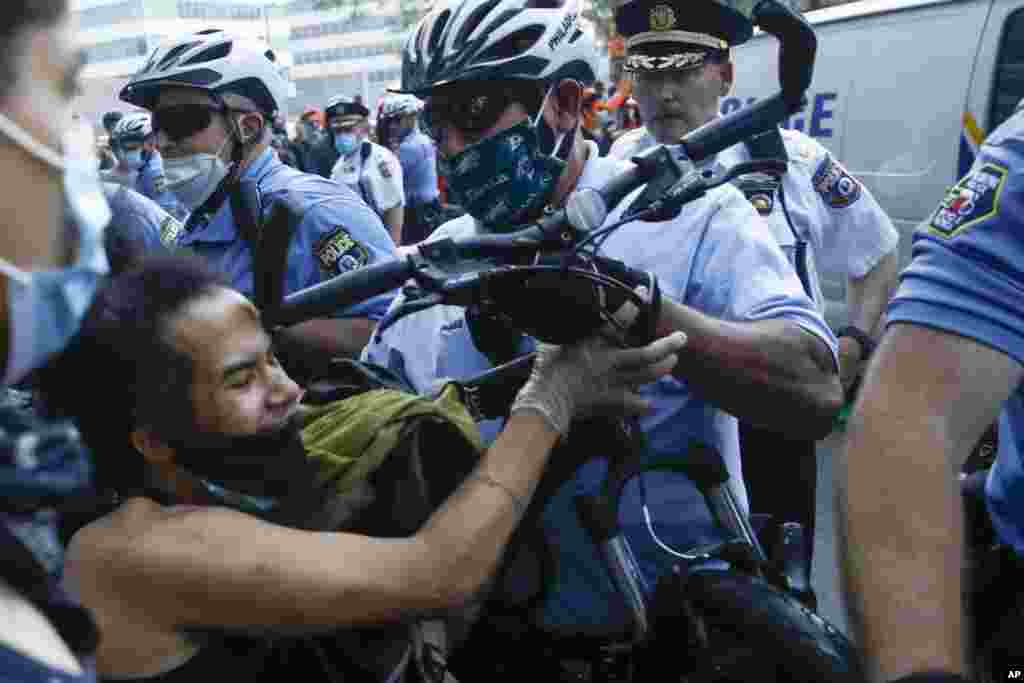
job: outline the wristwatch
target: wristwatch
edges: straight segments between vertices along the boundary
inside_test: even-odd
[[[875,351],[876,344],[870,336],[862,330],[854,326],[846,326],[838,331],[837,337],[849,337],[857,341],[861,347],[862,353],[862,358],[866,359]]]

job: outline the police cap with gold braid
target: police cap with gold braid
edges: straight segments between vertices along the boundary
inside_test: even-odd
[[[710,59],[726,57],[730,47],[745,42],[752,34],[752,25],[737,12],[713,0],[630,0],[621,4],[615,11],[616,28],[625,40],[627,55],[624,67],[627,71],[687,70],[701,66]]]

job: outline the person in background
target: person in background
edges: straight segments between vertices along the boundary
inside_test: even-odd
[[[378,214],[397,245],[401,241],[405,202],[402,168],[396,156],[384,147],[369,140],[368,110],[362,105],[352,101],[345,96],[337,96],[331,99],[325,109],[328,124],[327,135],[339,156],[331,175],[331,179],[346,185],[355,192]]]
[[[103,175],[104,181],[128,186],[155,202],[166,211],[180,220],[185,220],[189,212],[168,189],[162,157],[157,149],[149,112],[134,112],[123,116],[115,126],[110,136],[110,148],[117,160],[117,166]]]
[[[398,156],[402,166],[406,203],[406,212],[401,245],[415,244],[427,238],[442,222],[442,211],[437,169],[437,149],[433,141],[419,129],[418,118],[423,108],[423,101],[410,94],[395,94],[386,99],[380,116],[390,121],[391,129],[398,147]]]
[[[301,139],[302,155],[304,159],[305,172],[319,175],[329,179],[339,156],[326,130],[324,111],[308,106],[297,124],[297,132],[301,130]]]

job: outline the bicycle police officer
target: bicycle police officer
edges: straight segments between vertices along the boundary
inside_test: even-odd
[[[378,218],[352,191],[324,179],[286,167],[269,146],[274,113],[285,108],[286,84],[274,52],[259,42],[240,38],[218,30],[207,30],[161,45],[120,93],[123,100],[153,112],[153,121],[164,158],[168,186],[192,212],[184,230],[173,238],[175,243],[208,259],[225,272],[232,286],[251,297],[254,291],[251,237],[235,217],[228,196],[238,182],[255,181],[264,214],[287,193],[302,214],[288,252],[285,293],[308,287],[333,276],[395,256],[395,246]],[[355,355],[365,344],[374,325],[390,303],[390,295],[383,295],[340,312],[335,319],[310,321],[294,328],[291,335],[298,343],[332,354]]]
[[[156,146],[149,113],[135,112],[122,117],[114,127],[110,135],[110,148],[118,162],[117,166],[103,175],[103,180],[129,187],[155,202],[168,213],[180,220],[186,220],[188,212],[167,188],[162,158]]]
[[[419,242],[427,238],[442,221],[437,169],[437,150],[433,141],[419,129],[418,117],[423,108],[423,102],[411,94],[394,94],[387,97],[382,104],[381,111],[382,125],[395,139],[403,171],[407,210],[401,244],[407,245]]]
[[[325,116],[327,120],[327,135],[339,157],[332,170],[331,179],[347,186],[359,195],[380,217],[397,246],[401,240],[404,211],[403,169],[394,154],[384,147],[368,140],[369,125],[368,118],[369,110],[342,94],[331,99],[325,109]]]
[[[777,244],[768,235],[758,214],[736,189],[726,186],[683,208],[678,217],[667,223],[632,222],[608,238],[603,253],[656,275],[664,292],[658,335],[681,329],[697,346],[682,349],[674,376],[643,388],[655,408],[642,422],[653,457],[681,455],[695,442],[709,442],[725,456],[737,493],[745,501],[738,456],[736,414],[761,424],[783,424],[814,438],[826,431],[840,400],[834,340]],[[438,237],[502,231],[537,216],[547,206],[559,206],[575,188],[601,187],[630,164],[599,157],[596,145],[585,141],[579,130],[584,86],[594,80],[597,60],[592,37],[578,25],[581,9],[576,1],[556,7],[535,0],[459,0],[426,16],[403,49],[403,87],[426,100],[423,118],[440,151],[451,196],[469,213],[438,228]],[[419,391],[429,391],[439,377],[466,378],[528,349],[533,344],[496,320],[462,308],[439,306],[403,318],[372,340],[363,356],[403,373]],[[601,468],[590,462],[552,498],[543,515],[543,527],[553,554],[551,587],[531,620],[543,632],[586,632],[602,638],[622,632],[630,622],[574,512],[573,494],[593,488],[602,478]],[[720,536],[695,485],[679,472],[660,470],[643,473],[644,497],[635,479],[625,487],[620,520],[650,587],[672,562],[652,536],[683,549]],[[527,660],[502,643],[511,671],[525,675]],[[610,214],[612,222],[641,195],[638,189]],[[656,521],[649,527],[642,518],[642,507],[652,510]],[[533,30],[533,41],[519,41],[520,31]],[[497,424],[484,423],[484,436],[493,436]]]
[[[817,268],[845,275],[849,325],[839,330],[840,377],[848,392],[874,346],[873,336],[896,278],[898,233],[871,193],[816,141],[796,130],[777,130],[719,153],[715,163],[728,166],[755,158],[785,158],[788,170],[781,176],[759,174],[743,177],[736,183],[767,222],[768,228],[796,269],[807,292],[824,315],[825,305]],[[627,159],[656,144],[674,144],[684,135],[718,116],[719,100],[734,86],[732,47],[738,42],[734,21],[711,0],[630,0],[615,10],[616,27],[626,40],[627,57],[624,67],[632,75],[635,97],[646,125],[622,135],[613,145],[609,156]],[[804,526],[808,548],[813,548],[817,463],[814,442],[791,438],[775,429],[763,429],[741,424],[743,463],[754,512],[770,512],[780,521],[800,521]]]

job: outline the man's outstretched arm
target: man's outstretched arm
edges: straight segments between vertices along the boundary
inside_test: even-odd
[[[868,370],[848,430],[848,441],[836,475],[836,503],[840,557],[854,637],[864,651],[871,680],[888,681],[917,671],[965,671],[961,592],[962,516],[957,474],[965,458],[1022,377],[1022,367],[1002,353],[964,337],[919,325],[895,324],[889,328]]]

